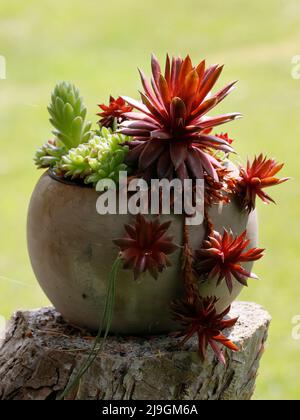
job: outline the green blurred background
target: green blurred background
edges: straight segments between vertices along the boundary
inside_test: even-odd
[[[136,0],[116,1],[89,0],[83,1],[39,0],[3,0],[1,4],[0,29],[0,52],[7,60],[7,80],[0,80],[0,125],[1,129],[0,176],[0,313],[7,317],[17,308],[33,308],[49,303],[36,283],[27,255],[25,231],[27,207],[31,192],[40,174],[33,165],[32,158],[36,148],[49,137],[50,128],[46,108],[53,85],[60,79],[71,80],[79,86],[89,108],[91,118],[96,122],[97,103],[107,101],[109,93],[136,96],[139,85],[137,65],[149,72],[149,55],[154,51],[161,60],[167,52],[184,55],[190,53],[195,62],[205,56],[210,63],[217,62],[226,64],[221,80],[222,84],[237,78],[240,82],[237,89],[219,109],[242,112],[246,117],[227,126],[242,161],[262,151],[287,163],[283,174],[293,177],[292,181],[273,189],[271,194],[280,206],[259,206],[261,247],[267,247],[266,257],[256,264],[255,272],[261,276],[261,282],[250,281],[251,287],[243,293],[242,299],[253,300],[263,305],[274,316],[267,348],[262,362],[255,399],[300,399],[300,341],[292,340],[292,317],[300,313],[300,285],[298,253],[300,248],[299,201],[300,80],[292,78],[292,57],[300,53],[300,2],[296,0],[225,0],[185,0],[153,0],[147,3]]]

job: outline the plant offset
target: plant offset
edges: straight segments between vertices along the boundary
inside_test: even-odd
[[[217,291],[225,283],[228,293],[232,295],[235,283],[247,287],[249,279],[257,278],[255,274],[244,266],[262,257],[264,249],[251,246],[247,230],[238,233],[224,229],[217,231],[209,210],[214,206],[236,206],[240,215],[246,217],[254,211],[257,197],[267,204],[274,201],[264,190],[268,187],[279,184],[289,179],[276,177],[283,165],[260,154],[245,165],[238,168],[230,161],[230,154],[235,152],[235,144],[229,133],[215,131],[217,127],[242,116],[237,112],[213,116],[207,115],[235,88],[235,81],[212,93],[224,67],[217,65],[207,66],[204,60],[195,66],[188,55],[185,59],[167,56],[164,71],[154,55],[151,62],[152,70],[151,81],[140,71],[143,90],[140,101],[124,96],[110,98],[109,103],[100,105],[98,126],[93,129],[86,119],[87,110],[77,89],[69,83],[59,83],[55,88],[48,108],[54,137],[36,151],[35,162],[39,168],[48,168],[51,176],[76,184],[96,186],[99,180],[110,179],[117,183],[120,171],[127,171],[132,179],[143,179],[149,183],[152,179],[178,179],[183,183],[188,179],[195,183],[199,178],[204,180],[205,225],[206,235],[199,249],[193,249],[185,223],[186,215],[182,215],[183,243],[176,243],[168,231],[173,224],[145,215],[137,215],[130,225],[126,224],[118,237],[112,239],[119,249],[119,254],[113,267],[110,281],[114,286],[119,269],[132,270],[134,280],[149,281],[142,276],[146,273],[158,280],[156,287],[159,289],[159,275],[170,267],[169,256],[179,248],[182,255],[182,278],[175,278],[174,282],[182,281],[184,293],[180,298],[170,303],[170,315],[181,327],[177,335],[183,337],[183,344],[194,335],[198,337],[200,357],[204,358],[209,344],[220,362],[225,363],[225,357],[220,346],[224,346],[234,352],[239,350],[222,332],[233,326],[238,319],[226,319],[231,306],[218,310],[219,299],[213,294],[206,296],[201,294],[201,287],[208,284]],[[114,293],[109,293],[109,309],[114,307]],[[107,334],[112,318],[112,313],[103,327]],[[122,288],[121,280],[117,287]]]

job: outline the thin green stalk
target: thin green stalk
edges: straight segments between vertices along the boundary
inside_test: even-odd
[[[109,332],[112,323],[115,300],[116,284],[117,276],[122,264],[122,258],[118,257],[115,261],[112,267],[109,278],[105,303],[101,324],[96,337],[92,348],[87,359],[83,364],[76,375],[74,379],[57,398],[59,400],[63,400],[71,392],[73,388],[79,384],[81,379],[93,363],[99,354],[102,350]],[[102,338],[102,332],[104,328],[104,334]],[[99,348],[97,347],[100,342]]]

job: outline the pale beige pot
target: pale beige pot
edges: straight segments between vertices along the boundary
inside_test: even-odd
[[[33,193],[30,204],[28,218],[28,247],[33,269],[40,285],[57,310],[70,322],[79,326],[97,330],[99,325],[105,299],[106,283],[113,263],[118,253],[117,247],[113,244],[112,239],[123,236],[125,223],[132,221],[132,215],[99,215],[96,211],[96,202],[99,195],[94,189],[75,185],[69,185],[53,179],[46,173],[40,179]],[[168,268],[156,281],[146,273],[138,282],[134,282],[131,271],[121,270],[117,281],[116,302],[111,332],[123,334],[147,334],[169,332],[179,327],[171,320],[169,308],[171,301],[182,296],[183,292],[180,265],[180,249],[171,255],[172,267]],[[222,232],[223,228],[232,229],[234,234],[239,234],[247,228],[251,246],[257,246],[257,221],[255,212],[248,215],[240,210],[237,204],[233,202],[221,208],[214,206],[210,209],[210,215],[216,230]],[[200,291],[202,295],[216,296],[220,299],[218,305],[219,312],[227,307],[241,292],[242,286],[235,280],[233,293],[230,295],[225,283],[216,287],[216,280],[200,284]],[[182,231],[183,217],[176,215],[161,216],[162,220],[172,220],[170,231],[178,244],[182,244]],[[205,235],[204,226],[190,226],[191,243],[194,249],[198,249]],[[253,264],[245,264],[246,269],[250,269]]]

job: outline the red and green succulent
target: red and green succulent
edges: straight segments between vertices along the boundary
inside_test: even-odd
[[[216,169],[220,167],[220,163],[214,156],[215,151],[222,151],[228,153],[233,151],[228,139],[208,133],[212,128],[240,117],[240,113],[232,113],[215,116],[207,116],[208,112],[221,102],[234,88],[235,82],[229,84],[211,96],[210,93],[220,76],[223,66],[215,65],[208,67],[203,59],[197,66],[193,65],[189,56],[184,59],[175,56],[171,59],[167,54],[165,69],[163,73],[156,57],[152,55],[152,78],[150,84],[141,70],[140,74],[144,91],[141,95],[142,102],[123,96],[124,100],[140,112],[125,113],[127,120],[121,124],[121,132],[135,138],[129,145],[130,151],[127,156],[127,163],[136,166],[137,175],[146,178],[171,178],[176,176],[181,179],[194,178],[203,178],[205,172],[218,182],[218,175]]]
[[[265,204],[269,204],[271,202],[275,203],[275,201],[267,194],[263,191],[266,188],[283,183],[289,179],[288,177],[282,178],[278,178],[275,176],[282,168],[284,164],[279,164],[273,159],[268,159],[261,154],[257,157],[255,157],[252,163],[248,160],[246,168],[241,167],[239,177],[237,181],[237,193],[239,196],[243,207],[250,212],[255,208],[256,200],[257,195]]]
[[[234,318],[230,319],[226,317],[230,311],[230,307],[221,313],[217,313],[215,306],[218,300],[214,297],[203,299],[199,297],[193,302],[188,302],[185,300],[173,302],[171,306],[175,320],[180,322],[183,330],[176,334],[178,337],[183,336],[181,343],[182,346],[195,335],[197,336],[199,354],[202,360],[205,360],[208,346],[210,346],[221,363],[226,364],[225,358],[219,346],[222,345],[233,351],[239,351],[239,348],[228,338],[222,333],[226,329],[232,328],[238,320],[238,318]]]
[[[118,124],[126,119],[125,113],[132,111],[134,107],[127,105],[125,101],[120,96],[116,99],[112,96],[110,96],[109,103],[108,105],[103,104],[99,104],[101,112],[97,114],[101,118],[98,123],[102,126],[109,128],[113,128],[115,120]]]
[[[252,212],[255,208],[257,195],[265,204],[275,201],[265,192],[265,188],[283,183],[289,179],[276,177],[283,165],[260,154],[238,170],[229,161],[229,154],[234,152],[232,135],[226,133],[214,134],[216,127],[239,118],[241,114],[237,112],[211,116],[210,112],[231,93],[235,86],[235,81],[212,93],[224,67],[219,65],[207,66],[204,59],[194,66],[188,54],[184,59],[167,55],[163,71],[155,55],[151,59],[152,75],[150,82],[140,70],[143,89],[140,101],[124,96],[110,97],[108,105],[101,104],[99,113],[101,130],[92,130],[90,122],[86,121],[87,110],[77,88],[66,82],[59,83],[52,94],[49,112],[55,138],[37,151],[35,161],[38,167],[49,168],[59,176],[71,179],[78,177],[84,183],[95,183],[104,177],[117,178],[121,170],[130,167],[132,177],[150,179],[204,179],[206,236],[199,250],[192,250],[187,231],[184,231],[181,252],[183,256],[182,274],[186,296],[172,304],[173,315],[182,325],[183,344],[196,334],[198,338],[200,356],[204,359],[209,345],[223,364],[226,360],[219,346],[222,345],[234,351],[239,349],[222,333],[225,329],[233,327],[238,318],[227,319],[230,308],[219,314],[216,309],[217,298],[213,297],[202,299],[199,293],[198,281],[216,279],[218,284],[225,282],[231,293],[235,281],[247,286],[247,278],[256,278],[255,274],[245,268],[245,263],[261,259],[264,249],[251,247],[246,231],[236,235],[229,231],[217,232],[209,219],[208,208],[214,204],[225,204],[238,197],[241,211]],[[120,267],[133,270],[135,280],[147,271],[155,279],[171,264],[168,256],[178,248],[173,239],[167,232],[171,222],[161,223],[159,219],[137,215],[133,223],[125,226],[125,235],[113,241],[119,248],[119,255],[112,270],[110,295],[114,296],[116,276]],[[108,319],[112,317],[112,303],[111,305]],[[107,321],[106,334],[111,325]]]
[[[136,218],[134,224],[129,225],[125,225],[126,235],[119,239],[115,239],[114,242],[120,249],[120,255],[124,262],[123,269],[133,269],[135,281],[143,273],[148,271],[154,279],[157,279],[159,274],[166,268],[171,265],[168,255],[174,252],[178,247],[173,241],[173,237],[167,235],[167,231],[170,226],[171,222],[160,223],[159,218],[148,220],[143,216],[139,214]]]
[[[217,278],[217,285],[225,280],[228,288],[231,294],[233,287],[233,280],[236,280],[244,286],[247,286],[247,278],[258,278],[255,274],[245,269],[241,263],[259,260],[263,255],[264,249],[256,248],[247,249],[250,242],[246,237],[247,232],[245,231],[240,235],[236,236],[224,229],[223,235],[216,231],[203,242],[201,249],[196,251],[196,257],[195,262],[197,272],[201,275],[205,274],[208,281],[213,278]]]

